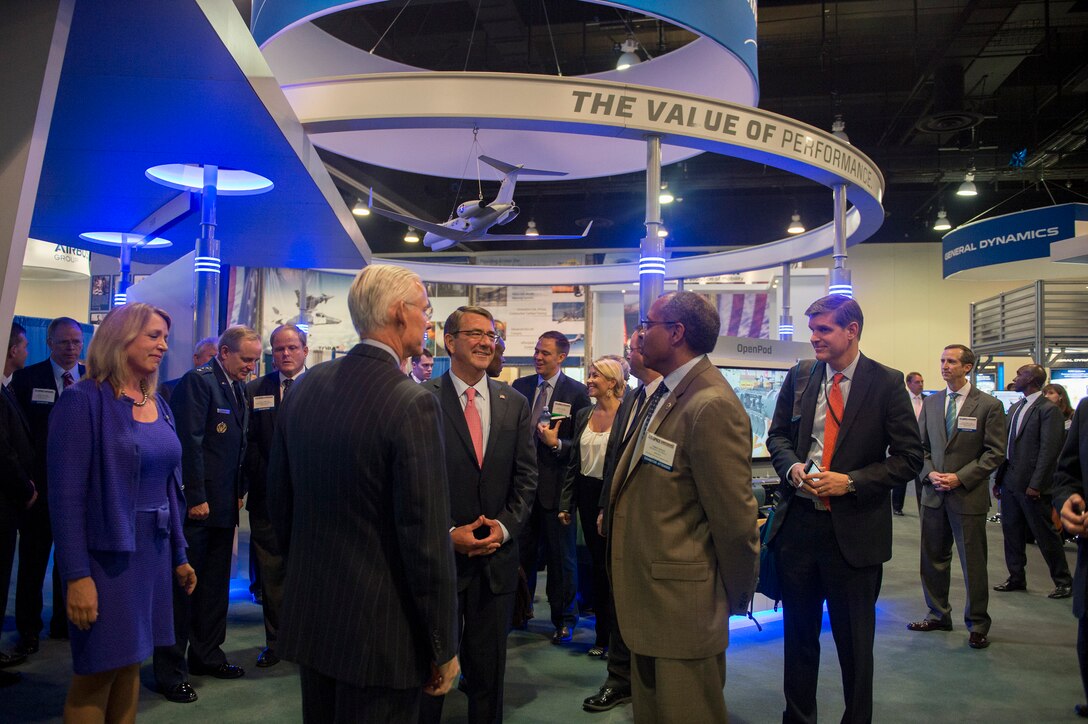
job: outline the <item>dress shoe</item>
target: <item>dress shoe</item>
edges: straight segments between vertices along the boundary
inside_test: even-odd
[[[595,645],[587,651],[587,655],[591,657],[604,658],[607,654],[607,646],[599,645]]]
[[[1074,710],[1075,714],[1079,717],[1084,718],[1088,718],[1088,705],[1076,704]]]
[[[25,635],[21,635],[19,640],[15,648],[15,654],[24,656],[37,653],[40,649],[39,637],[34,634],[29,634]]]
[[[951,622],[945,622],[929,619],[924,619],[921,621],[907,623],[907,628],[912,631],[928,632],[933,631],[952,631],[953,627]]]
[[[1007,579],[1007,580],[994,586],[992,590],[1000,592],[1022,591],[1026,591],[1026,584],[1022,582],[1016,582],[1011,579]]]
[[[969,647],[976,649],[983,649],[991,645],[988,639],[984,634],[977,632],[971,632],[969,638]]]
[[[893,515],[898,517],[902,517],[906,514],[900,509],[896,509],[898,510],[893,510]]]
[[[1048,598],[1053,599],[1062,599],[1072,597],[1072,591],[1071,586],[1065,585],[1058,585],[1052,592],[1048,594]]]
[[[583,702],[583,706],[584,710],[593,712],[606,711],[631,700],[631,691],[627,688],[617,688],[606,686],[601,687],[597,694],[586,698]]]
[[[224,663],[216,667],[208,668],[194,668],[190,666],[190,674],[199,675],[206,675],[221,679],[235,679],[244,676],[245,672],[241,666]]]
[[[26,655],[18,653],[10,654],[0,652],[0,669],[16,666],[26,662]]]
[[[279,663],[280,659],[272,649],[266,647],[260,653],[256,662],[256,666],[259,668],[267,668],[275,665]]]
[[[198,697],[196,691],[189,682],[183,682],[173,686],[163,692],[165,698],[169,701],[177,703],[191,703],[196,701]]]
[[[551,639],[551,643],[557,645],[563,643],[570,642],[572,639],[572,634],[570,629],[566,626],[563,626],[556,629]]]
[[[22,676],[17,672],[0,671],[0,688],[7,687],[18,683],[22,680]]]

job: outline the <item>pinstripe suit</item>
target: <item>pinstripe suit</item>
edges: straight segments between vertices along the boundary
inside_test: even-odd
[[[449,534],[450,504],[438,397],[402,374],[389,352],[361,343],[345,356],[310,369],[280,407],[268,468],[268,508],[288,565],[277,654],[303,666],[303,709],[308,721],[337,713],[319,709],[315,690],[306,682],[319,676],[326,692],[334,688],[338,706],[347,698],[368,705],[400,697],[393,713],[398,720],[415,720],[421,689],[433,664],[446,662],[456,654],[456,574]]]

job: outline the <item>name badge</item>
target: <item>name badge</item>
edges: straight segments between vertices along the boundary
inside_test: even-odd
[[[571,404],[557,401],[552,403],[552,417],[570,417],[571,409]]]
[[[274,409],[275,405],[275,399],[274,395],[261,395],[253,397],[253,409],[256,411],[260,411]]]
[[[957,417],[957,430],[962,431],[977,431],[978,424],[977,422],[977,418],[973,417]]]
[[[218,414],[225,414],[227,415],[232,414],[232,411],[228,408],[217,408],[217,410],[216,410]]]
[[[662,468],[672,472],[675,453],[677,447],[676,443],[670,441],[653,433],[648,433],[645,439],[642,457],[644,461]]]
[[[31,399],[32,403],[39,403],[52,404],[55,402],[56,394],[56,390],[47,388],[34,388],[32,391],[32,395]]]

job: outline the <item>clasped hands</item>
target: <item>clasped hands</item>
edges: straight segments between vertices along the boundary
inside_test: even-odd
[[[492,554],[500,548],[503,542],[504,534],[499,522],[482,515],[470,524],[455,527],[450,531],[451,540],[457,553],[471,557]],[[476,537],[475,530],[485,526],[489,531],[488,535],[482,539]]]
[[[934,490],[941,492],[948,492],[963,485],[955,473],[946,473],[932,472],[927,476]]]
[[[806,475],[802,473],[802,466],[798,464],[791,471],[791,479],[796,487],[818,497],[835,497],[845,495],[849,484],[849,476],[831,471],[821,471]]]

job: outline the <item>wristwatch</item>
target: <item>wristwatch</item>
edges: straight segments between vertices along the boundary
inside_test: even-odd
[[[847,478],[847,482],[846,493],[856,493],[856,489],[855,484],[852,478],[848,476]]]

